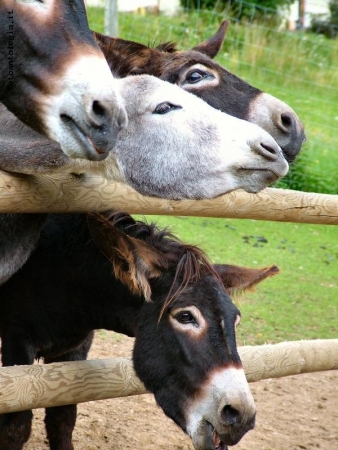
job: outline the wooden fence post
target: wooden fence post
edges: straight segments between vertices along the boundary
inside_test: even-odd
[[[114,37],[118,37],[118,8],[117,1],[119,0],[105,0],[105,25],[104,29],[105,35],[108,35]]]
[[[140,394],[144,394],[146,390],[134,372],[131,360],[127,358],[114,358],[112,359],[55,363],[44,365],[20,366],[0,368],[0,414],[28,409],[56,406]],[[338,369],[338,338],[329,340],[317,340],[286,342],[270,345],[238,347],[247,378],[249,382],[258,381],[262,379],[320,371]]]

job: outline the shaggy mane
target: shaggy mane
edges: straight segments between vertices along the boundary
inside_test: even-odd
[[[105,228],[114,232],[114,228],[116,227],[128,236],[141,240],[162,253],[168,268],[172,267],[176,267],[175,273],[172,285],[164,302],[159,319],[160,320],[166,308],[173,304],[173,303],[191,282],[196,282],[206,275],[212,275],[221,281],[219,275],[204,252],[196,246],[185,244],[174,235],[166,229],[159,229],[154,222],[149,224],[144,222],[134,220],[128,213],[111,211],[104,214],[95,213],[95,219],[100,220]],[[174,285],[179,281],[178,287],[175,290]]]
[[[176,42],[172,42],[168,41],[169,42],[164,42],[159,44],[155,47],[154,48],[159,51],[169,53],[173,53],[178,51]]]

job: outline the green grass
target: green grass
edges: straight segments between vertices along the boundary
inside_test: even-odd
[[[185,242],[196,244],[205,250],[213,262],[234,264],[249,267],[263,267],[275,264],[280,268],[280,274],[261,283],[256,289],[254,293],[250,293],[237,300],[242,313],[242,321],[238,334],[239,344],[258,344],[288,340],[327,338],[336,338],[338,334],[338,232],[335,226],[282,223],[246,220],[155,216],[145,218],[149,221],[155,221],[161,227],[168,227]]]
[[[172,226],[172,231],[185,241],[200,245],[215,263],[231,263],[251,267],[263,267],[274,263],[282,270],[279,275],[262,283],[255,292],[242,298],[239,302],[243,318],[238,334],[239,344],[257,344],[287,340],[326,338],[336,338],[338,334],[338,232],[336,227],[315,225],[280,223],[246,220],[173,217],[158,216],[147,219],[157,221],[160,226]],[[308,34],[280,32],[258,25],[249,26],[232,23],[228,33],[226,43],[218,58],[220,63],[249,82],[283,100],[295,109],[306,125],[308,139],[298,164],[292,170],[301,170],[310,190],[335,194],[338,192],[338,138],[337,134],[338,116],[338,73],[337,66],[338,40],[332,41]],[[170,40],[179,42],[181,48],[190,48],[214,33],[220,22],[220,15],[210,14],[183,14],[175,18],[126,14],[119,14],[119,36],[149,44]],[[89,19],[91,28],[103,32],[103,10],[89,8]]]

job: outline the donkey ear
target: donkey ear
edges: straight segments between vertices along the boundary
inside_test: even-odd
[[[94,31],[92,31],[92,34],[96,42],[101,48],[101,49],[107,47],[105,46],[109,46],[112,40],[112,38],[110,37]]]
[[[267,278],[275,275],[280,272],[276,266],[272,266],[260,269],[251,269],[238,266],[230,265],[213,265],[221,279],[226,290],[230,295],[239,291],[243,290],[252,289],[256,285]]]
[[[230,22],[227,20],[223,20],[218,30],[215,35],[214,35],[197,46],[192,49],[198,51],[208,56],[213,59],[217,55],[223,44],[225,37],[226,32]]]
[[[98,213],[92,213],[88,215],[87,223],[94,242],[113,266],[115,276],[123,283],[135,294],[143,295],[148,302],[151,296],[151,289],[149,284],[149,280],[160,276],[162,272],[166,267],[166,262],[164,256],[153,247],[139,239],[129,236],[117,226],[112,225],[105,216]],[[133,220],[130,216],[126,216]]]

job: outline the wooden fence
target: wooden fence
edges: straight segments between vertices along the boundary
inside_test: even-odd
[[[29,409],[64,405],[146,393],[145,388],[134,372],[131,360],[127,358],[113,358],[96,360],[55,363],[44,365],[4,367],[0,369],[0,414]],[[250,346],[238,347],[248,381],[252,382],[270,378],[320,371],[338,369],[338,338],[329,340],[315,340],[286,342],[270,345]]]
[[[338,224],[338,196],[268,188],[257,194],[249,194],[241,190],[237,190],[212,200],[195,201],[191,200],[175,201],[144,197],[129,187],[120,183],[110,182],[101,177],[67,176],[35,176],[13,175],[0,171],[0,212],[48,212],[105,211],[111,209],[122,210],[132,214],[199,216],[208,217],[239,218],[287,222],[321,224],[333,225]]]
[[[130,213],[220,217],[320,224],[338,224],[338,196],[308,193],[268,188],[258,194],[249,194],[239,190],[212,200],[196,201],[172,201],[143,197],[127,186],[110,182],[100,177],[11,175],[0,171],[0,212],[60,212],[104,210],[113,209],[126,211]],[[0,413],[52,406],[146,393],[145,389],[134,373],[130,359],[126,358],[115,358],[104,360],[56,363],[45,365],[5,367],[0,369]],[[338,339],[288,342],[273,345],[249,346],[239,348],[248,381],[257,381],[262,379],[316,371],[338,369]]]

